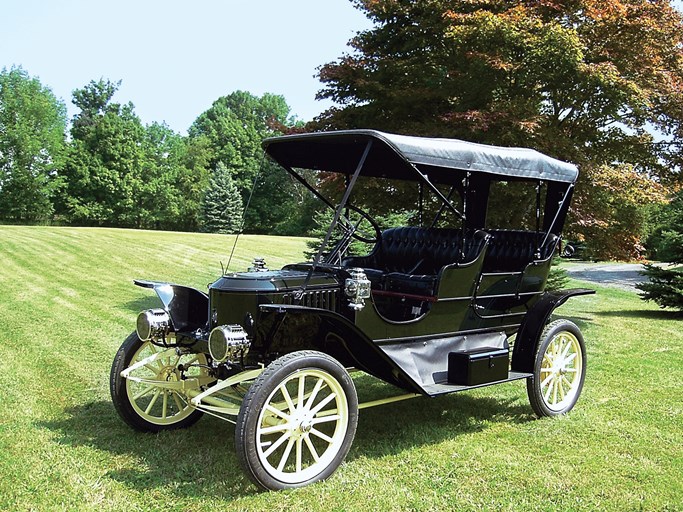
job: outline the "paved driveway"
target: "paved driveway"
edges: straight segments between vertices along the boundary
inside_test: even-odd
[[[570,277],[609,286],[636,291],[635,284],[646,281],[646,277],[640,275],[639,273],[643,268],[641,264],[614,263],[601,263],[579,262],[570,261],[563,264],[567,271]]]

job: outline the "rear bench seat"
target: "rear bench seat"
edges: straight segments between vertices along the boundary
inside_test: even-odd
[[[378,289],[422,296],[434,296],[436,292],[436,285],[439,272],[443,266],[451,264],[463,265],[474,261],[485,247],[488,237],[485,231],[475,231],[463,237],[463,231],[458,229],[411,227],[398,227],[385,230],[372,252],[368,256],[350,257],[345,259],[343,265],[347,267],[362,267],[373,284],[373,289]]]
[[[488,244],[482,272],[494,273],[521,272],[533,260],[544,260],[552,256],[559,238],[551,233],[543,247],[538,247],[545,237],[545,233],[532,231],[510,230],[478,230],[463,237],[463,231],[459,229],[412,227],[398,227],[385,230],[372,252],[366,256],[350,257],[343,261],[344,267],[362,267],[372,283],[373,289],[427,297],[435,296],[439,271],[447,264],[465,265],[476,259]]]
[[[552,233],[548,238],[545,244],[540,249],[537,245],[543,241],[546,234],[542,232],[514,230],[486,230],[491,236],[483,266],[483,272],[491,273],[496,272],[521,272],[531,262],[535,260],[544,260],[552,256],[558,241],[558,237]]]

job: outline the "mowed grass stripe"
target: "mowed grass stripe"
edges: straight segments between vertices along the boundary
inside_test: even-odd
[[[534,420],[521,382],[432,399],[417,399],[361,412],[356,439],[346,463],[328,481],[288,493],[257,493],[236,464],[231,425],[207,417],[189,430],[150,435],[135,433],[122,423],[111,406],[107,388],[111,360],[120,343],[133,328],[138,310],[159,304],[152,292],[133,286],[133,278],[159,279],[203,288],[220,274],[220,260],[226,265],[234,238],[230,236],[90,228],[0,227],[0,508],[7,510],[443,510],[679,510],[683,499],[683,416],[679,385],[683,379],[683,337],[680,318],[640,301],[634,293],[600,287],[598,295],[570,300],[559,312],[580,325],[586,337],[589,357],[586,386],[575,411],[560,420]],[[306,241],[279,237],[242,236],[230,270],[246,270],[254,256],[264,256],[270,269],[301,260]],[[368,399],[391,395],[396,390],[365,375],[355,378],[360,397]]]

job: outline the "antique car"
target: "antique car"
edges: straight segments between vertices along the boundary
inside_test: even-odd
[[[538,416],[563,415],[575,406],[584,382],[586,363],[584,340],[578,326],[565,319],[550,320],[553,311],[570,297],[595,293],[589,289],[545,290],[552,259],[556,252],[578,174],[577,167],[528,149],[494,147],[455,140],[401,136],[370,130],[350,130],[271,137],[263,142],[264,153],[334,212],[330,224],[311,261],[269,270],[259,257],[247,272],[224,271],[206,292],[177,284],[139,280],[134,283],[155,291],[163,307],[140,312],[135,331],[123,342],[112,364],[110,386],[113,403],[121,418],[135,430],[153,432],[192,426],[204,413],[235,423],[235,450],[245,473],[261,488],[274,490],[302,486],[329,477],[346,457],[355,435],[359,409],[420,396],[429,397],[525,379],[531,407]],[[390,203],[414,193],[416,223],[381,229],[368,209],[386,193]],[[358,370],[396,387],[396,395],[360,403],[350,374]],[[528,187],[526,195],[493,196],[519,186]],[[522,225],[513,230],[507,222],[519,218]]]

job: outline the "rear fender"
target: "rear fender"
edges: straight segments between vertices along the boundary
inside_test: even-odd
[[[533,370],[539,338],[553,311],[560,306],[570,298],[576,296],[594,294],[595,290],[579,288],[553,291],[544,293],[541,297],[526,315],[519,329],[514,346],[511,367],[512,371],[531,373]]]
[[[187,332],[208,327],[209,313],[209,300],[208,295],[196,289],[184,286],[162,282],[139,280],[134,280],[134,284],[141,287],[153,289],[161,301],[165,311],[169,314],[174,332]]]

